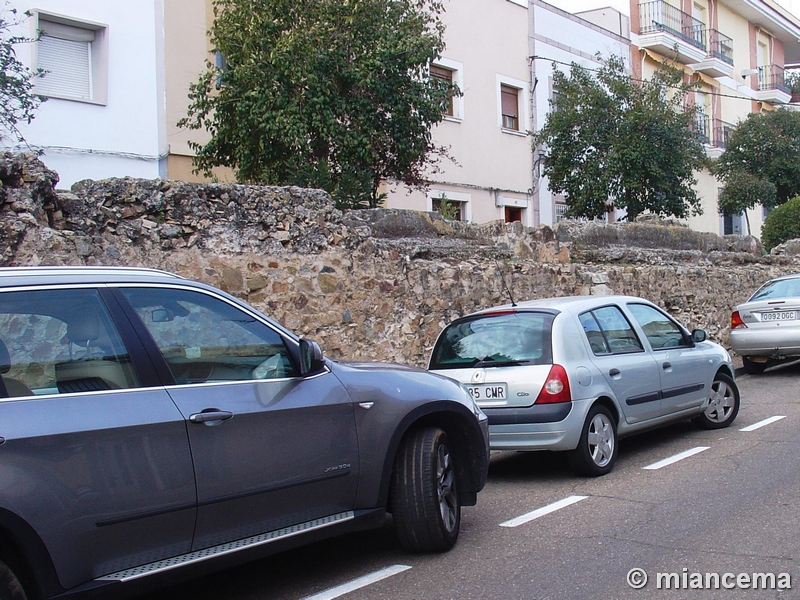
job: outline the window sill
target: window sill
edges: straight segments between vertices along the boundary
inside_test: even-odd
[[[527,137],[529,133],[525,132],[501,127],[501,131],[506,134],[508,134],[520,137]]]
[[[108,102],[99,100],[75,97],[72,97],[64,95],[49,94],[33,91],[43,97],[51,99],[59,100],[63,100],[82,103],[102,106],[106,106]]]
[[[443,116],[443,121],[451,122],[456,123],[461,123],[463,119],[461,117],[457,117],[448,115]]]

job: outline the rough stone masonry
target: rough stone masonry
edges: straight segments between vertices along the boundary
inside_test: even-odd
[[[75,183],[70,191],[55,190],[58,177],[31,154],[0,154],[0,265],[116,265],[160,268],[212,284],[240,297],[302,336],[316,339],[331,358],[392,361],[424,367],[437,334],[452,319],[484,307],[532,298],[580,294],[629,294],[642,296],[666,308],[689,328],[705,328],[711,338],[727,345],[730,309],[769,277],[800,271],[799,242],[784,245],[765,257],[756,238],[698,233],[674,222],[644,221],[628,224],[567,223],[536,228],[498,222],[480,225],[446,221],[436,214],[381,209],[341,212],[325,192],[308,189],[123,178]]]

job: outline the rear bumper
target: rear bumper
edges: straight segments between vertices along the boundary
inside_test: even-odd
[[[783,328],[775,327],[768,329],[736,329],[731,331],[730,335],[731,347],[739,356],[772,356],[777,357],[800,356],[800,328],[794,327]]]
[[[577,447],[583,425],[592,400],[578,400],[570,403],[533,406],[525,409],[484,409],[489,417],[489,429],[490,449],[495,450],[529,451],[538,450],[571,450]]]

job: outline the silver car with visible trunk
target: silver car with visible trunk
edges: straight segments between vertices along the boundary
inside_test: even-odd
[[[609,473],[616,459],[619,438],[682,419],[693,419],[699,426],[712,429],[729,426],[738,414],[740,398],[730,357],[722,346],[707,340],[704,330],[688,331],[661,308],[643,299],[629,296],[584,296],[532,300],[488,309],[453,321],[439,334],[427,368],[462,382],[489,418],[490,446],[493,450],[551,450],[568,452],[571,465],[580,473],[594,476]]]
[[[730,340],[732,349],[742,358],[745,370],[751,374],[763,372],[767,368],[776,366],[787,360],[795,360],[800,358],[800,274],[793,274],[770,280],[754,292],[747,301],[736,306],[732,312]]]
[[[160,271],[140,268],[0,268],[0,600],[106,596],[116,599],[168,581],[208,573],[219,568],[343,532],[383,525],[390,511],[401,546],[413,551],[445,551],[457,543],[462,506],[475,504],[489,468],[487,419],[466,391],[454,381],[421,370],[395,365],[337,363],[324,358],[318,344],[299,338],[243,302],[215,288]]]

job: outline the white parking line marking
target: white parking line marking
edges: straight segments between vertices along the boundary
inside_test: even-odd
[[[361,577],[354,580],[348,583],[343,584],[305,598],[304,600],[332,600],[339,597],[356,590],[367,586],[412,568],[411,566],[403,565],[394,565]]]
[[[516,527],[523,524],[585,499],[589,496],[580,496],[574,495],[540,508],[500,524],[501,527]]]
[[[643,469],[650,470],[656,470],[662,468],[709,449],[710,447],[701,446],[680,453],[647,466],[643,467]]]
[[[760,428],[785,418],[785,416],[774,416],[753,424],[740,429],[740,431],[747,432],[753,431]]]

